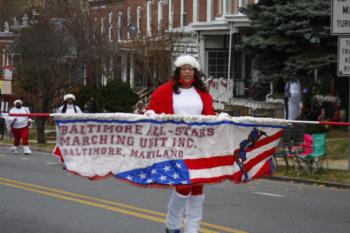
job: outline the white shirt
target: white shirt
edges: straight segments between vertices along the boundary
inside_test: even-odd
[[[67,104],[67,108],[65,113],[69,114],[82,113],[80,108],[76,105],[75,107],[77,112],[75,112],[74,107],[74,105],[72,104]],[[57,113],[62,113],[62,112],[64,105],[63,105],[59,107],[57,111]]]
[[[194,89],[196,88],[192,87],[187,89],[181,88],[179,88],[181,94],[177,94],[173,93],[173,106],[174,112],[175,114],[184,115],[199,115],[202,113],[203,107],[203,103],[198,92]]]
[[[28,126],[28,122],[32,120],[26,116],[25,117],[13,116],[9,119],[11,123],[14,122],[12,126],[12,127],[17,129],[26,127]],[[14,107],[8,112],[11,113],[28,114],[30,113],[29,109],[26,107],[21,106],[23,107],[19,108]]]

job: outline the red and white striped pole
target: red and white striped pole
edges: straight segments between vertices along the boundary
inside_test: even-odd
[[[342,126],[350,126],[350,122],[339,122],[323,121],[307,121],[291,120],[284,120],[289,123],[302,124],[308,124],[325,125]]]
[[[25,117],[25,116],[29,117],[49,117],[53,114],[47,113],[31,113],[27,114],[13,113],[9,113],[9,116],[17,116],[22,117],[20,116]]]

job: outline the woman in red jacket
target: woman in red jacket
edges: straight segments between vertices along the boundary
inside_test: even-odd
[[[191,115],[214,115],[213,100],[201,78],[200,70],[200,66],[197,60],[193,57],[189,55],[182,55],[177,58],[175,62],[175,72],[172,80],[164,84],[155,90],[151,97],[149,106],[146,115],[154,113],[159,114],[163,113],[168,114]],[[186,218],[185,233],[199,233],[199,222],[202,218],[202,213],[204,200],[203,185],[193,185],[183,186],[176,187],[173,192],[168,207],[168,211],[166,221],[166,233],[180,233],[182,218],[184,211]]]

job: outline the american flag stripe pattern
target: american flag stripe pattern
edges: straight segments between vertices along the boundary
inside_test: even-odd
[[[224,156],[217,156],[206,158],[195,159],[175,160],[165,162],[153,165],[153,166],[119,174],[116,175],[117,178],[126,179],[131,182],[146,185],[154,184],[169,185],[175,185],[207,183],[216,183],[227,179],[237,183],[243,182],[243,173],[240,168],[236,165],[233,155],[226,155]],[[245,164],[248,174],[251,179],[256,179],[271,174],[271,164],[270,160],[278,144],[278,141],[283,134],[282,129],[273,135],[262,139],[255,144],[254,147],[247,149],[248,159]]]

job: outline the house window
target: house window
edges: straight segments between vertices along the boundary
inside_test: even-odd
[[[111,11],[108,16],[109,16],[109,20],[108,31],[108,38],[109,42],[112,42],[112,38],[113,22],[113,14]]]
[[[215,0],[207,0],[207,22],[212,21],[214,18],[214,3],[213,1]]]
[[[223,14],[228,15],[232,13],[232,1],[230,0],[223,0]]]
[[[132,38],[130,36],[130,29],[132,25],[131,24],[131,7],[128,7],[127,10],[127,39],[128,39]]]
[[[140,32],[141,34],[141,8],[139,5],[137,8],[137,30],[138,36]]]
[[[93,37],[95,40],[97,31],[97,27],[98,23],[97,25],[98,19],[97,17],[94,17],[93,30]]]
[[[247,5],[248,0],[239,0],[238,3],[238,14],[242,14],[242,11],[241,13],[240,8],[248,6]]]
[[[122,13],[120,10],[118,13],[118,29],[117,33],[118,41],[121,41],[122,39]]]
[[[159,1],[158,2],[158,31],[161,32],[163,27],[163,1],[161,0]]]
[[[169,2],[168,10],[169,9],[168,15],[169,19],[168,31],[169,30],[170,32],[173,28],[173,26],[174,20],[173,22],[174,16],[174,0],[168,0]]]
[[[104,21],[105,23],[105,18],[103,17],[101,17],[100,21],[101,27],[100,28],[101,32],[100,30],[101,36],[104,32],[105,28]]]
[[[223,14],[223,1],[225,0],[218,0],[217,12],[217,16],[222,16]]]
[[[186,0],[181,0],[180,13],[180,27],[184,27],[186,24],[186,13],[185,8],[186,10],[185,1]]]
[[[148,36],[152,36],[152,10],[151,12],[152,7],[152,3],[151,1],[147,1],[147,34]]]
[[[198,22],[199,20],[199,13],[200,11],[199,0],[193,0],[193,22]]]
[[[227,50],[212,50],[208,51],[208,76],[211,76],[215,78],[227,78],[228,76],[228,65],[229,55]],[[242,64],[241,66],[242,61],[241,56],[242,58],[242,53],[239,51],[232,51],[231,58],[231,67],[230,71],[231,75],[231,79],[242,79]]]

